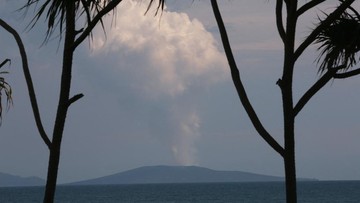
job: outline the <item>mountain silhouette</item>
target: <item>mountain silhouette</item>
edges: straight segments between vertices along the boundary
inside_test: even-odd
[[[36,177],[22,177],[8,174],[0,172],[0,187],[11,187],[30,186],[40,186],[45,185],[45,181],[43,179]]]
[[[77,182],[70,184],[75,185],[95,185],[118,184],[137,184],[160,183],[188,183],[233,182],[261,182],[280,181],[284,181],[283,177],[270,176],[238,171],[219,171],[206,168],[202,167],[192,166],[147,166],[138,168],[115,174],[98,178]]]

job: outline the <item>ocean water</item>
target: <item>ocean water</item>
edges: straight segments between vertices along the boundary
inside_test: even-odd
[[[215,183],[193,184],[154,184],[132,185],[83,186],[58,186],[57,190],[56,199],[56,203],[157,203],[280,203],[285,201],[284,183],[278,182],[268,182],[266,183]],[[360,203],[360,181],[319,181],[317,182],[302,182],[298,183],[298,202],[303,203]],[[0,188],[0,203],[38,203],[42,201],[44,187],[14,187],[12,188]]]

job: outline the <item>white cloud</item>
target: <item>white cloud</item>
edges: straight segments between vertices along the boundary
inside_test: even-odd
[[[152,11],[144,15],[148,4],[133,0],[129,0],[123,2],[117,9],[117,16],[113,19],[107,19],[106,26],[111,26],[105,39],[99,35],[94,39],[93,49],[96,56],[107,54],[117,54],[116,69],[113,74],[129,74],[133,82],[132,87],[151,97],[162,95],[169,95],[174,96],[182,93],[193,84],[203,84],[208,85],[223,79],[227,69],[227,65],[225,57],[217,48],[216,42],[211,33],[207,32],[202,24],[196,19],[191,20],[186,13],[169,12],[165,11],[161,14],[154,17]],[[135,59],[138,62],[131,61]]]

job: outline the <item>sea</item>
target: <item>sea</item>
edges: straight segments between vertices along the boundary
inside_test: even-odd
[[[147,184],[125,185],[80,186],[58,186],[57,189],[55,202],[60,203],[280,203],[285,202],[285,190],[283,182],[260,182],[255,183],[208,183],[176,184]],[[298,182],[298,203],[360,203],[360,181],[311,181],[307,182]],[[44,187],[4,187],[0,189],[0,203],[37,203],[42,202]]]

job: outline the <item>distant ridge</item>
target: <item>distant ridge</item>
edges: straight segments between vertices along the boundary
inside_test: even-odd
[[[43,179],[36,177],[22,177],[8,174],[0,172],[0,187],[11,187],[30,186],[41,186],[45,185],[45,181]]]
[[[284,181],[283,177],[270,176],[257,174],[238,171],[219,171],[206,168],[202,167],[192,166],[147,166],[138,168],[115,174],[98,178],[77,182],[70,184],[75,185],[95,185],[118,184],[137,184],[160,183],[199,183],[222,182],[261,182]]]

